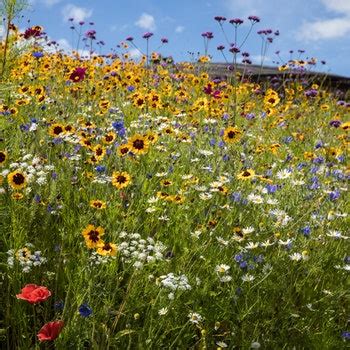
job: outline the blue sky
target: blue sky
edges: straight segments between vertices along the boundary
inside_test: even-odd
[[[306,53],[302,58],[315,57],[328,63],[324,66],[318,65],[316,69],[350,77],[350,66],[349,62],[350,48],[350,0],[186,0],[123,0],[30,0],[30,8],[24,13],[25,17],[20,23],[20,27],[24,28],[28,25],[26,21],[30,19],[32,24],[41,24],[51,38],[57,41],[66,49],[76,46],[76,37],[72,39],[72,33],[68,19],[70,17],[88,22],[82,27],[84,32],[91,27],[87,23],[93,21],[98,39],[106,42],[103,52],[109,52],[128,36],[133,36],[137,45],[144,51],[145,43],[141,35],[148,31],[155,32],[150,41],[151,49],[158,49],[161,37],[169,38],[169,44],[158,50],[165,55],[173,55],[176,61],[190,60],[189,52],[204,52],[202,32],[210,31],[215,34],[209,45],[209,53],[214,56],[214,61],[223,61],[222,57],[216,49],[219,44],[228,46],[218,24],[212,17],[217,16],[224,16],[228,19],[238,17],[244,19],[249,15],[258,15],[262,21],[256,24],[252,33],[242,49],[250,53],[255,63],[260,63],[260,46],[261,40],[256,33],[257,30],[269,28],[280,31],[280,36],[276,37],[267,54],[266,65],[271,65],[278,59],[274,52],[279,50],[284,61],[290,58],[289,50],[305,49]],[[224,26],[230,42],[234,42],[233,27],[226,22]],[[239,41],[243,38],[249,27],[247,22],[239,28]],[[134,57],[139,53],[135,50],[131,50]],[[294,58],[299,57],[294,53]]]

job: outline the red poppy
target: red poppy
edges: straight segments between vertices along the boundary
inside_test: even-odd
[[[46,323],[40,330],[38,334],[37,335],[39,339],[40,342],[44,341],[55,340],[58,336],[62,330],[64,323],[63,321],[54,321],[52,322]]]
[[[69,79],[74,82],[79,82],[83,80],[84,80],[86,72],[86,68],[77,67],[70,75]]]
[[[34,284],[29,284],[22,288],[21,293],[16,295],[17,299],[20,299],[25,300],[32,304],[44,301],[49,297],[51,296],[51,293],[46,287],[42,286],[38,286]]]

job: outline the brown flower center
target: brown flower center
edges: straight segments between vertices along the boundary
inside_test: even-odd
[[[234,138],[236,134],[234,131],[229,131],[227,135],[228,135],[229,138]]]
[[[88,234],[90,241],[91,241],[95,243],[99,241],[99,232],[95,230],[91,230]]]
[[[16,173],[13,177],[13,182],[17,185],[22,185],[25,181],[25,177],[21,174],[20,173]]]
[[[126,182],[127,180],[125,176],[123,175],[119,175],[118,177],[117,175],[116,181],[121,184]]]
[[[63,132],[63,130],[61,126],[57,126],[53,129],[53,133],[56,135],[58,135]]]
[[[144,141],[139,139],[138,139],[133,142],[133,146],[135,149],[142,150],[144,147]]]

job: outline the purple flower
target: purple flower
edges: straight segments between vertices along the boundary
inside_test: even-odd
[[[225,49],[225,46],[223,45],[219,45],[218,47],[217,45],[217,50],[221,51]]]
[[[249,15],[248,20],[250,20],[253,24],[256,23],[260,22],[260,18],[257,16],[250,16]]]
[[[329,123],[329,125],[335,128],[337,128],[343,123],[339,120],[331,120]]]
[[[212,32],[211,32],[204,32],[200,35],[204,38],[211,39],[215,38],[214,37]]]
[[[315,89],[310,89],[306,91],[305,92],[305,96],[308,97],[316,97],[318,95],[318,91]]]
[[[226,21],[226,18],[222,16],[215,16],[214,19],[215,20],[219,22],[220,23]]]
[[[96,38],[96,31],[94,30],[89,30],[85,33],[85,37],[91,39],[91,40],[95,40]]]
[[[144,39],[148,39],[147,40],[153,36],[153,33],[151,32],[147,32],[142,36]]]
[[[168,39],[166,38],[161,38],[161,43],[165,44],[168,43]]]
[[[129,36],[124,40],[131,42],[135,39],[131,36]]]
[[[237,26],[243,23],[244,21],[242,19],[238,18],[235,18],[230,20],[229,19],[229,23],[234,25],[238,25]]]
[[[231,44],[231,48],[229,50],[230,52],[235,54],[240,52],[240,49],[236,46],[233,44]]]

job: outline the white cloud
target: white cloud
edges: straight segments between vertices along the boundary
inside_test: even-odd
[[[90,9],[88,9],[76,6],[72,4],[67,4],[62,10],[63,17],[65,21],[66,21],[70,20],[68,19],[73,17],[76,22],[83,21],[88,18],[91,17],[93,11]]]
[[[325,7],[332,11],[347,15],[350,15],[350,1],[348,0],[321,0]]]
[[[143,13],[140,17],[134,24],[141,28],[146,30],[153,31],[156,29],[156,26],[154,17],[152,15],[145,13]]]
[[[321,19],[316,21],[310,22],[305,22],[300,29],[297,34],[297,39],[309,41],[326,40],[341,38],[349,34],[350,34],[350,0],[320,0],[320,1],[328,11],[335,12],[339,14],[337,17],[330,19]]]
[[[300,40],[315,41],[325,39],[334,39],[343,37],[348,34],[350,34],[350,18],[345,17],[343,18],[336,18],[328,20],[322,20],[314,22],[308,23],[304,23],[298,34],[298,39]]]
[[[185,27],[180,25],[181,26],[177,26],[175,29],[175,32],[178,33],[182,33],[185,29]]]

